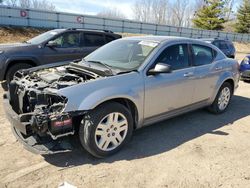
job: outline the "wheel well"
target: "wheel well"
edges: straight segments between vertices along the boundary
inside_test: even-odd
[[[6,75],[9,69],[15,65],[19,63],[26,64],[30,65],[34,67],[35,66],[37,66],[35,62],[31,60],[14,60],[10,62],[7,67],[4,75],[4,79],[6,79]]]
[[[230,84],[232,87],[233,93],[234,91],[234,81],[231,79],[226,80],[224,83],[226,83],[226,82]]]
[[[124,98],[114,98],[116,99],[112,99],[104,102],[99,105],[101,105],[105,103],[112,102],[116,102],[120,104],[125,106],[131,113],[134,121],[134,129],[136,129],[138,122],[138,111],[136,105],[131,100]]]

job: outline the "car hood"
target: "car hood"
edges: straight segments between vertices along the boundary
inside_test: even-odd
[[[5,50],[16,49],[20,47],[22,48],[26,47],[30,47],[34,45],[26,43],[25,43],[7,43],[3,44],[0,44],[0,50]]]

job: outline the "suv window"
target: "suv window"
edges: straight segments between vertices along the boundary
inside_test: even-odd
[[[85,46],[86,46],[92,47],[101,46],[105,44],[105,40],[103,34],[98,34],[84,33],[84,42]]]
[[[160,63],[158,62],[163,63],[170,65],[172,70],[176,70],[185,68],[189,67],[189,60],[188,49],[187,44],[177,44],[179,45],[174,45],[166,48],[160,55],[155,62]]]
[[[193,44],[192,46],[194,59],[194,65],[197,66],[204,65],[212,63],[213,59],[213,49],[209,47],[200,45]]]
[[[108,43],[114,40],[115,40],[115,38],[111,36],[107,35],[106,36],[106,42]]]
[[[61,35],[55,39],[54,38],[54,42],[58,43],[57,44],[57,47],[60,48],[66,48],[79,47],[80,45],[80,32],[75,32],[71,33],[65,33]]]
[[[222,49],[228,49],[228,46],[226,42],[222,41],[220,41],[219,44],[219,48]]]

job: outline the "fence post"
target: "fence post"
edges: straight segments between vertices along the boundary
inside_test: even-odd
[[[122,33],[124,33],[124,20],[122,20]]]
[[[57,21],[56,19],[57,24],[57,28],[60,28],[60,24],[59,21],[60,23],[59,18],[59,14],[61,13],[57,12],[56,11]]]
[[[156,24],[155,35],[157,35],[158,31],[158,24]]]

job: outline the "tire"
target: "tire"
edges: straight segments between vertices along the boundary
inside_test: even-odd
[[[103,158],[114,154],[117,152],[131,139],[133,131],[133,121],[132,116],[129,110],[124,106],[118,103],[114,102],[110,102],[102,105],[91,111],[85,115],[80,125],[79,130],[79,137],[81,144],[88,152],[94,156],[99,158]],[[111,120],[109,123],[108,118],[114,119],[114,117],[118,117],[117,122]]]
[[[32,67],[31,65],[23,63],[20,63],[16,64],[10,67],[6,74],[6,82],[3,83],[2,86],[4,90],[8,90],[8,86],[11,81],[13,78],[16,72],[22,69],[27,69]]]
[[[211,112],[215,114],[220,114],[226,111],[230,103],[232,96],[233,92],[233,88],[231,84],[225,81],[219,90],[215,99],[211,106],[208,108],[210,112]],[[224,106],[222,102],[220,102],[219,104],[219,100],[226,102],[224,104]],[[221,96],[223,93],[224,91],[224,96]],[[223,98],[226,99],[227,100],[223,100]],[[229,92],[231,93],[226,93]],[[219,97],[223,97],[221,98]],[[221,107],[220,105],[221,103]]]
[[[7,91],[8,89],[8,85],[6,81],[2,83],[1,84],[1,85],[4,91]]]

